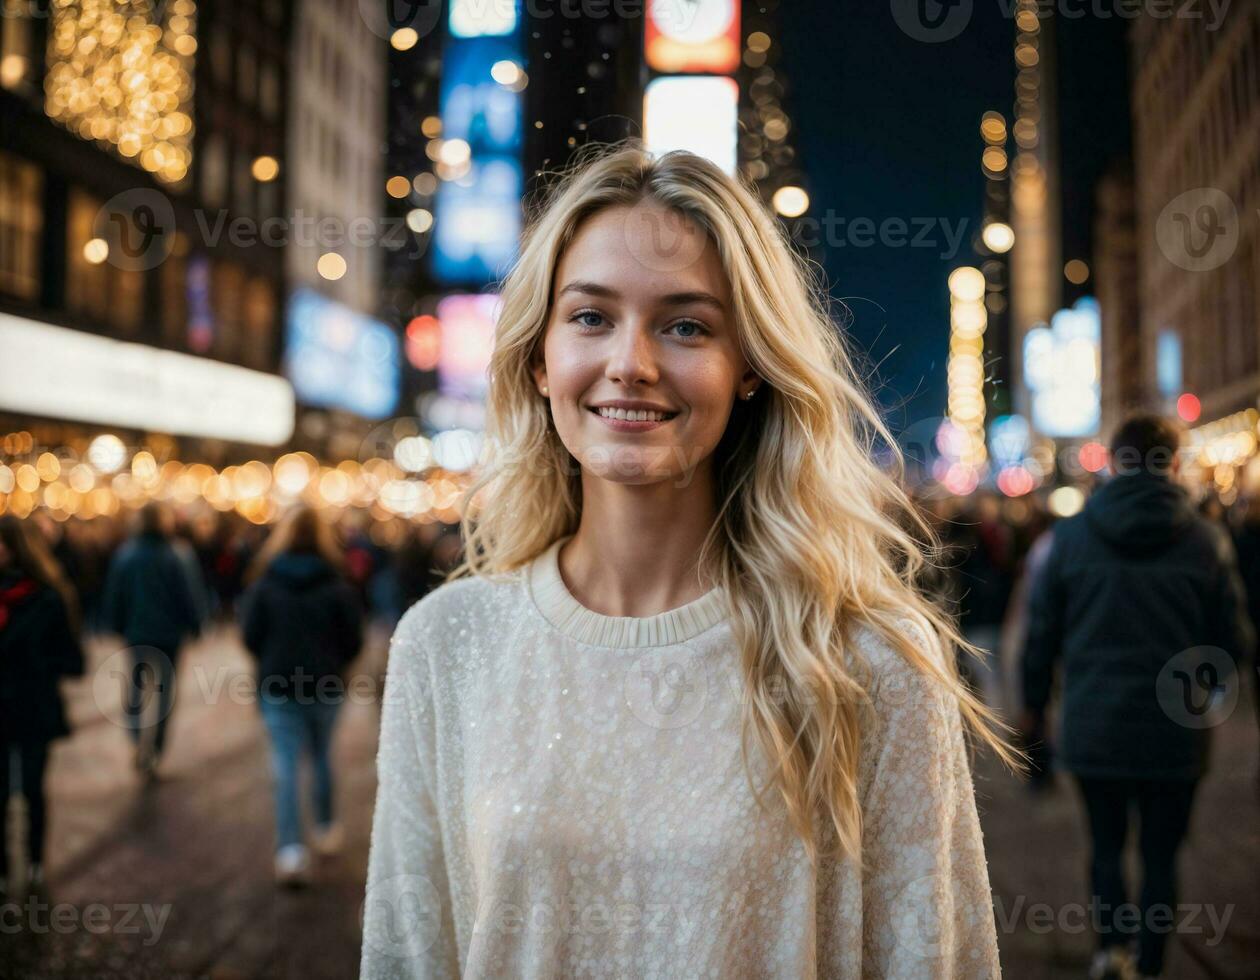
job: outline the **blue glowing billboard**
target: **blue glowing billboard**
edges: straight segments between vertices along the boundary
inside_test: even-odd
[[[394,331],[382,323],[325,298],[313,290],[302,288],[290,296],[287,312],[284,370],[301,401],[310,405],[341,409],[371,419],[385,418],[395,409],[399,391],[400,363],[400,342]]]
[[[481,6],[453,4],[450,15],[451,35],[444,49],[440,105],[443,141],[436,157],[439,182],[435,205],[432,261],[433,278],[446,285],[483,286],[500,278],[515,259],[523,221],[521,203],[525,189],[522,164],[524,55],[515,5],[504,0],[501,17],[487,18]]]
[[[522,223],[520,204],[523,193],[523,176],[520,161],[509,157],[474,160],[467,181],[448,182],[441,188],[436,207],[433,269],[438,279],[449,283],[493,281],[504,274],[515,257]]]
[[[510,39],[481,38],[450,45],[444,61],[441,99],[442,135],[445,140],[462,139],[469,144],[474,158],[483,153],[512,153],[520,150],[523,136],[521,95],[509,86],[496,81],[491,72],[496,64],[507,63],[518,66],[521,60],[519,46]]]

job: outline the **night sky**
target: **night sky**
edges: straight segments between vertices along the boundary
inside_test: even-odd
[[[785,107],[794,120],[794,137],[811,197],[811,214],[819,218],[828,210],[848,221],[867,216],[877,225],[891,218],[933,223],[929,247],[856,246],[842,233],[815,253],[826,271],[833,298],[843,299],[852,313],[850,332],[856,347],[866,355],[873,386],[894,428],[943,412],[948,331],[947,274],[956,266],[976,262],[969,244],[982,216],[984,181],[980,168],[980,117],[994,108],[1012,122],[1014,25],[1000,14],[1006,4],[976,1],[970,23],[957,38],[936,44],[912,40],[894,21],[888,1],[816,0],[780,6],[783,53],[779,64],[790,87]],[[1073,67],[1064,86],[1064,142],[1070,160],[1064,183],[1080,190],[1064,200],[1078,214],[1076,225],[1088,230],[1091,186],[1105,160],[1128,149],[1126,132],[1114,132],[1099,145],[1098,133],[1126,110],[1122,23],[1072,24],[1059,38]],[[1073,136],[1084,125],[1095,151],[1081,164]],[[950,255],[943,222],[955,231],[964,220],[967,224],[957,254]],[[1100,92],[1098,73],[1109,82]]]

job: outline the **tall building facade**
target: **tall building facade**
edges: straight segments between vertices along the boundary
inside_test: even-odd
[[[294,218],[308,219],[312,234],[296,235],[286,253],[290,285],[311,287],[359,312],[375,315],[380,302],[382,240],[390,234],[379,220],[384,196],[383,146],[386,138],[385,40],[373,33],[355,6],[334,0],[304,0],[294,10],[287,154],[290,210]],[[333,280],[319,272],[319,259],[330,251],[345,262],[345,272]],[[353,237],[350,228],[355,219],[369,221]]]
[[[1016,148],[1010,166],[1010,221],[1015,241],[1009,257],[1010,295],[1009,304],[1010,350],[1013,355],[1013,408],[1026,417],[1031,417],[1030,394],[1023,371],[1022,353],[1028,332],[1047,323],[1062,303],[1061,209],[1059,201],[1058,114],[1056,24],[1054,16],[1043,17],[1037,0],[1018,0],[1015,6],[1015,62],[1017,67],[1012,133]]]
[[[1237,3],[1228,9],[1218,29],[1209,30],[1202,20],[1144,18],[1135,23],[1132,38],[1134,78],[1136,205],[1142,350],[1141,383],[1153,407],[1171,409],[1182,392],[1196,397],[1203,424],[1256,406],[1260,388],[1260,234],[1256,218],[1260,211],[1260,6]]]
[[[282,444],[293,430],[292,390],[279,374],[284,276],[281,252],[247,233],[284,208],[284,174],[266,165],[283,152],[290,10],[287,0],[174,0],[156,5],[140,0],[20,1],[6,4],[0,28],[0,317],[3,327],[0,432],[29,429],[43,446],[79,445],[105,430],[164,454],[221,461],[244,456],[253,447]],[[216,389],[228,400],[216,411],[205,399]]]
[[[1135,286],[1138,280],[1138,246],[1133,181],[1128,169],[1122,167],[1104,177],[1096,188],[1097,201],[1093,233],[1094,289],[1099,303],[1101,327],[1101,433],[1112,433],[1127,414],[1140,406],[1150,398],[1149,388],[1143,385],[1143,355],[1138,295]]]

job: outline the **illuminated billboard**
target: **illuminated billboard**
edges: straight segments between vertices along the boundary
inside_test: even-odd
[[[484,397],[488,386],[488,372],[500,299],[497,294],[454,294],[444,298],[437,304],[437,318],[440,325],[440,352],[437,364],[439,387],[443,395],[459,399],[478,400]]]
[[[287,311],[285,371],[302,401],[311,405],[341,409],[368,418],[383,418],[393,411],[398,397],[400,364],[400,342],[394,332],[384,324],[330,300],[309,289],[298,289],[291,295]]]
[[[1043,435],[1059,438],[1075,438],[1097,434],[1100,420],[1100,318],[1098,304],[1093,298],[1084,297],[1069,309],[1061,309],[1052,317],[1050,326],[1037,327],[1029,331],[1024,342],[1024,380],[1032,395],[1032,424]]]
[[[474,157],[481,153],[506,153],[519,150],[522,143],[522,110],[520,94],[492,78],[491,70],[497,64],[505,62],[519,63],[521,57],[518,45],[510,39],[485,38],[450,45],[444,59],[441,101],[442,135],[445,140],[462,139],[468,143]]]
[[[456,38],[471,38],[510,35],[516,31],[518,19],[516,0],[452,0],[450,5],[449,24],[450,34]]]
[[[436,278],[447,283],[481,283],[496,280],[505,273],[516,255],[522,220],[520,203],[523,195],[523,176],[520,162],[511,156],[474,160],[467,178],[442,183],[437,201],[433,243],[433,270]]]
[[[645,28],[645,56],[648,64],[653,70],[669,73],[733,73],[740,64],[740,17],[738,0],[651,0],[648,6]]]
[[[505,0],[495,3],[472,0],[452,4],[450,15],[451,36],[445,48],[440,103],[442,138],[435,158],[440,181],[436,195],[431,260],[433,278],[446,285],[481,287],[500,278],[515,259],[523,221],[524,176],[520,156],[523,144],[523,106],[518,84],[524,58],[515,3]]]
[[[647,87],[644,98],[644,137],[647,150],[655,156],[676,149],[687,150],[711,160],[729,174],[735,174],[737,161],[737,134],[738,86],[733,78],[712,76],[667,76],[654,79]]]

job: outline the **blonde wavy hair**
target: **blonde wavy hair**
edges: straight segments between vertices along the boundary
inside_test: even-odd
[[[518,260],[504,281],[490,372],[487,433],[491,451],[464,501],[465,561],[451,576],[510,574],[577,529],[582,504],[579,468],[563,445],[530,373],[548,322],[554,275],[561,256],[585,220],[602,209],[651,200],[691,219],[714,241],[729,280],[742,350],[764,384],[755,402],[738,402],[715,458],[719,514],[698,556],[702,577],[725,588],[744,681],[741,745],[746,772],[751,733],[771,762],[772,777],[754,794],[759,806],[773,784],[810,857],[861,856],[861,813],[858,795],[860,708],[867,701],[861,656],[852,657],[851,628],[861,623],[875,630],[915,667],[939,681],[955,698],[969,731],[1014,768],[1021,756],[994,729],[1012,731],[975,697],[960,678],[955,659],[925,652],[925,638],[975,654],[947,615],[926,599],[916,580],[938,551],[934,535],[900,487],[902,463],[897,445],[864,391],[814,274],[754,193],[701,156],[676,151],[654,158],[633,142],[588,149],[533,208]],[[834,830],[833,847],[819,849],[815,821],[820,815]],[[877,441],[894,452],[892,473],[874,462]]]

